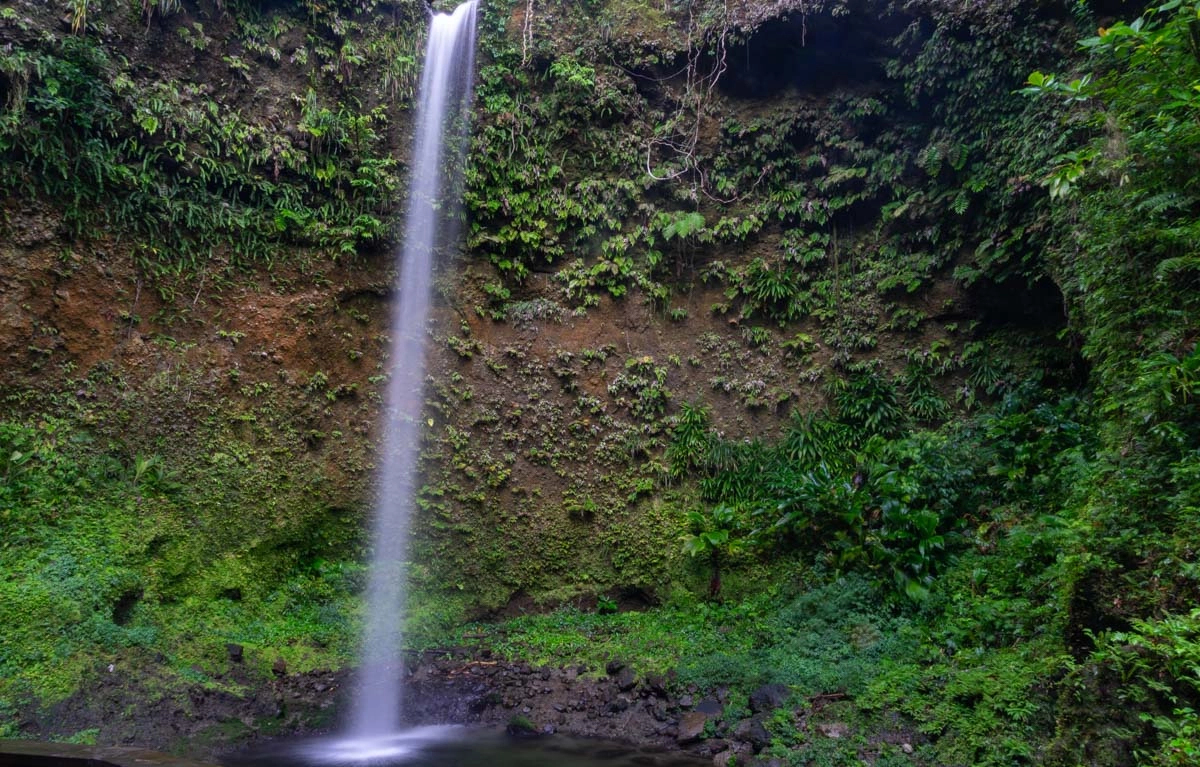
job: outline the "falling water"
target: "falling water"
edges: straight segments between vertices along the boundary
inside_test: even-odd
[[[430,301],[433,252],[450,241],[466,143],[467,119],[471,101],[477,0],[468,0],[450,14],[434,14],[430,30],[416,113],[417,124],[412,155],[409,195],[399,273],[399,295],[393,311],[383,451],[379,463],[379,486],[374,525],[374,550],[367,593],[367,614],[356,693],[351,714],[350,736],[355,739],[383,739],[399,731],[401,720],[401,688],[403,669],[400,626],[405,594],[404,563],[406,558],[409,521],[413,505],[421,428],[422,389],[425,372],[424,339]]]

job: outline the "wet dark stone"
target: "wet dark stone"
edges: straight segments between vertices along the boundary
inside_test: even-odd
[[[539,734],[532,722],[522,717],[513,717],[506,726],[505,731],[509,736],[526,738],[529,737],[537,737]]]
[[[618,671],[615,678],[616,684],[621,691],[627,691],[633,689],[637,683],[637,677],[633,669],[626,667]]]
[[[0,765],[30,765],[62,767],[164,767],[206,767],[199,762],[167,754],[133,748],[115,747],[96,747],[57,743],[44,743],[15,740],[5,740],[0,755]]]
[[[790,695],[790,690],[786,685],[778,684],[768,684],[760,687],[752,692],[749,697],[749,708],[756,713],[762,713],[769,712],[784,705]]]
[[[740,721],[733,731],[733,737],[737,740],[750,744],[756,754],[771,743],[771,737],[762,721],[758,717]]]
[[[656,674],[652,674],[647,676],[645,680],[648,687],[654,694],[660,697],[666,697],[668,693],[666,685],[666,680],[663,676]]]
[[[708,720],[708,715],[702,712],[687,712],[680,717],[678,726],[677,739],[679,743],[685,744],[701,739]]]

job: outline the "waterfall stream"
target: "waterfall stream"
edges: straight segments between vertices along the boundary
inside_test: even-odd
[[[401,626],[405,597],[405,565],[410,517],[413,509],[420,439],[425,365],[424,341],[429,311],[434,253],[454,240],[472,91],[477,0],[468,0],[450,14],[434,14],[430,29],[418,99],[407,212],[399,263],[398,294],[391,319],[390,376],[386,394],[382,453],[378,461],[378,495],[376,499],[365,630],[349,728],[350,735],[357,739],[379,738],[398,732],[402,718],[401,689],[404,665],[401,655]]]

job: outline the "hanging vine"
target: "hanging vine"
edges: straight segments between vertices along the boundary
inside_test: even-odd
[[[675,114],[667,123],[667,135],[652,137],[646,145],[646,173],[656,181],[668,181],[687,176],[692,177],[692,197],[696,196],[707,187],[706,173],[696,160],[703,122],[711,96],[727,66],[727,46],[731,28],[728,0],[723,0],[717,11],[718,19],[711,21],[702,13],[698,19],[695,2],[688,2],[687,45],[684,91]],[[704,67],[707,53],[711,59],[711,65]],[[655,166],[656,156],[661,159],[657,170]]]

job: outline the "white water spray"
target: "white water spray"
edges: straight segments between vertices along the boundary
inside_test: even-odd
[[[468,0],[450,14],[435,14],[431,25],[419,91],[407,213],[400,260],[399,293],[392,315],[390,356],[391,374],[386,395],[383,449],[379,461],[379,485],[374,524],[374,549],[367,592],[367,616],[349,734],[354,741],[384,740],[398,732],[402,717],[401,705],[404,664],[401,652],[401,624],[405,595],[404,563],[407,557],[407,538],[416,487],[425,368],[424,340],[430,302],[433,253],[454,238],[453,213],[457,208],[472,92],[477,0]]]

